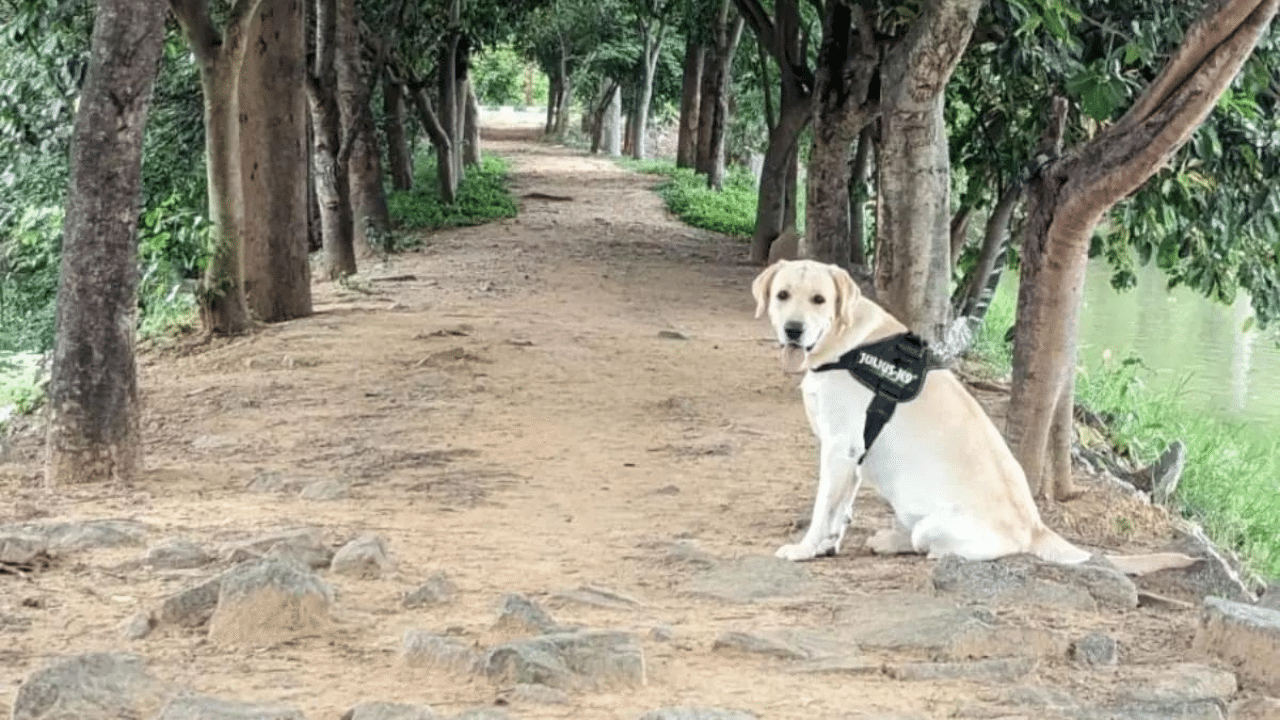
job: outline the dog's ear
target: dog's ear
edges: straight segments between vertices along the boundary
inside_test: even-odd
[[[854,308],[861,296],[861,291],[848,272],[842,267],[832,264],[829,268],[836,290],[836,295],[834,303],[834,310],[837,320],[847,325],[851,325],[853,321]]]
[[[771,292],[771,286],[773,278],[785,261],[779,261],[770,265],[757,275],[752,284],[752,291],[757,303],[755,317],[758,318],[764,315]]]

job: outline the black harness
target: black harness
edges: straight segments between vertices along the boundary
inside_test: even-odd
[[[873,443],[893,414],[898,403],[912,401],[922,389],[929,362],[929,350],[926,342],[914,333],[907,332],[889,337],[880,341],[859,346],[841,356],[838,360],[813,368],[814,372],[844,369],[875,394],[868,408],[864,428],[864,452],[857,462],[861,464]]]

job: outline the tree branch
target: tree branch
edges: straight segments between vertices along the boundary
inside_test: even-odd
[[[738,7],[739,12],[768,51],[772,55],[781,63],[785,64],[787,60],[783,56],[773,20],[758,0],[734,0],[734,4]]]
[[[193,53],[203,65],[215,61],[215,50],[221,43],[221,36],[213,24],[209,13],[208,0],[171,0],[171,6],[178,23],[182,28]]]

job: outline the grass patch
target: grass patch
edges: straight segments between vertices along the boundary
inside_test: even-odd
[[[1270,578],[1280,577],[1280,442],[1250,433],[1244,424],[1216,418],[1182,402],[1183,393],[1177,386],[1164,390],[1151,389],[1143,378],[1151,372],[1137,356],[1077,372],[1076,401],[1106,419],[1111,443],[1141,467],[1154,462],[1173,440],[1182,440],[1188,454],[1177,496],[1181,513],[1201,524],[1214,542],[1238,552],[1253,569]],[[995,295],[985,322],[976,335],[971,354],[994,375],[1008,375],[1012,365],[1012,345],[1003,339],[1016,314],[1016,284],[1006,280]]]
[[[757,193],[754,178],[744,168],[734,167],[727,170],[723,190],[718,192],[707,187],[705,176],[696,175],[690,168],[676,168],[674,162],[665,160],[634,160],[624,159],[619,161],[622,166],[638,172],[663,176],[667,179],[655,189],[662,198],[670,211],[688,225],[737,237],[750,237],[754,230],[757,200]]]
[[[484,156],[480,165],[467,168],[463,179],[459,184],[456,204],[447,204],[442,201],[439,190],[434,152],[424,152],[417,158],[414,188],[408,191],[394,191],[388,195],[388,208],[393,221],[400,230],[430,230],[483,224],[498,219],[515,217],[519,209],[509,190],[507,162],[501,158],[491,155]],[[392,247],[386,249],[396,249],[396,241],[391,240]]]

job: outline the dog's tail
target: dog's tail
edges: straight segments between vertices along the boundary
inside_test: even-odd
[[[1178,553],[1151,553],[1131,555],[1103,555],[1107,560],[1119,570],[1128,575],[1142,575],[1166,569],[1184,568],[1199,562],[1198,558]],[[1046,527],[1041,527],[1032,542],[1031,552],[1040,558],[1049,562],[1064,564],[1079,564],[1088,560],[1091,556],[1089,552],[1072,544],[1052,530]]]

